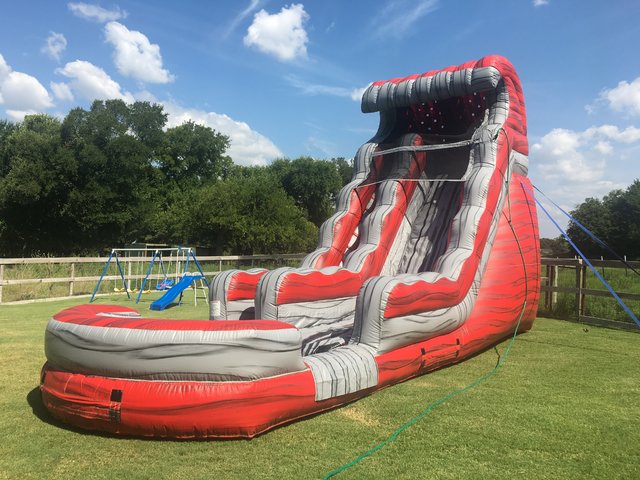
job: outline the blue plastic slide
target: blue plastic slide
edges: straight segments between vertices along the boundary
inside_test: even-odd
[[[163,310],[169,306],[176,298],[196,280],[204,278],[203,276],[198,274],[194,275],[185,274],[182,279],[167,291],[163,296],[151,303],[150,308],[152,310]]]

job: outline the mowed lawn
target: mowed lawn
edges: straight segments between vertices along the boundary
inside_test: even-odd
[[[383,479],[417,478],[546,479],[575,478],[640,478],[640,335],[539,318],[531,331],[517,338],[509,356],[496,375],[471,390],[444,403],[386,447],[334,478]],[[0,478],[125,479],[179,479],[320,478],[389,437],[399,426],[416,416],[431,403],[492,370],[500,353],[504,353],[508,341],[459,365],[447,368],[384,390],[345,407],[273,430],[253,440],[213,441],[163,441],[113,437],[79,431],[57,423],[48,416],[41,403],[38,387],[40,366],[44,363],[43,340],[45,326],[50,315],[81,300],[0,307]],[[190,293],[184,306],[170,309],[155,316],[179,318],[207,318],[205,301],[195,307]],[[146,298],[138,307],[144,316],[151,316]],[[119,301],[133,307],[133,302]]]

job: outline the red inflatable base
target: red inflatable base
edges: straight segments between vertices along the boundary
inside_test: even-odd
[[[509,335],[509,331],[496,331],[492,336],[494,341],[488,345],[479,336],[486,336],[486,329],[477,329],[475,339],[468,335],[463,341],[458,330],[442,337],[403,348],[377,357],[380,381],[377,387],[318,402],[315,401],[315,384],[310,370],[249,382],[186,382],[140,381],[90,376],[61,371],[48,364],[43,367],[41,389],[43,402],[48,410],[61,421],[84,429],[101,431],[122,435],[181,438],[249,438],[288,422],[351,402],[377,390],[462,360],[476,351],[462,346],[469,343],[486,348]]]

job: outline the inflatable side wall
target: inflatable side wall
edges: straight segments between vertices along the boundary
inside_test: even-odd
[[[529,189],[525,108],[519,81],[511,64],[504,57],[493,56],[454,67],[372,84],[362,97],[362,111],[380,113],[378,134],[356,152],[353,180],[340,191],[335,214],[321,227],[318,248],[304,259],[300,268],[224,272],[216,276],[210,288],[210,319],[183,321],[143,319],[134,311],[123,307],[83,305],[58,313],[48,324],[44,341],[48,362],[43,368],[41,391],[45,405],[58,419],[81,427],[128,435],[191,438],[251,437],[279,425],[356,400],[376,390],[444,366],[459,362],[513,334],[516,327],[525,332],[534,321],[539,297],[539,246],[535,205]]]

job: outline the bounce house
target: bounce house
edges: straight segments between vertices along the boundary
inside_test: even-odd
[[[322,225],[318,248],[307,256],[300,267],[271,270],[227,271],[216,276],[210,287],[210,318],[206,320],[158,320],[141,318],[136,311],[120,306],[82,305],[59,312],[47,324],[45,342],[47,361],[42,371],[41,389],[44,405],[58,419],[78,427],[125,435],[189,438],[251,437],[285,423],[348,403],[375,391],[463,360],[532,325],[539,298],[539,254],[537,217],[529,183],[525,107],[519,78],[509,61],[497,55],[453,67],[371,84],[362,97],[362,112],[380,112],[378,133],[356,151],[353,180],[340,191],[335,214]]]

